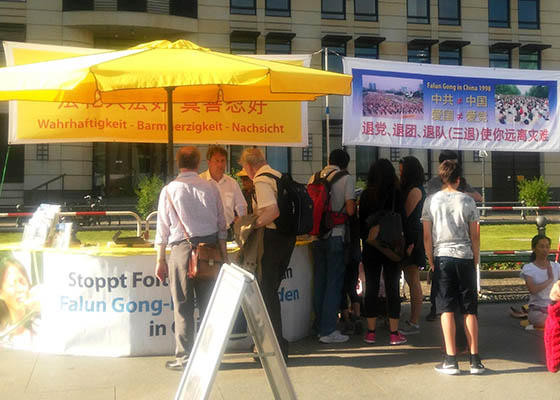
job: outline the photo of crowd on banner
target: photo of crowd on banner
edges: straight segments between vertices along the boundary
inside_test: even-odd
[[[411,119],[422,120],[424,116],[423,91],[422,92],[423,81],[419,79],[411,79],[393,78],[382,76],[364,76],[362,91],[363,117],[389,118],[398,119],[404,118]]]
[[[538,129],[550,120],[549,95],[548,87],[543,85],[534,86],[516,85],[500,85],[495,85],[495,112],[496,122],[502,125],[515,127],[520,125],[530,129]]]

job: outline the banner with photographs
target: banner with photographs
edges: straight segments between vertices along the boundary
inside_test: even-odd
[[[344,98],[343,145],[369,145],[373,146],[436,149],[551,152],[560,150],[558,110],[558,84],[560,72],[419,64],[352,58],[346,57],[343,61],[345,73],[353,76],[352,95]]]

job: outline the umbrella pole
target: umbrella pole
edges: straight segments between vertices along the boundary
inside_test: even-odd
[[[167,181],[172,181],[174,174],[174,165],[173,142],[173,92],[176,87],[165,87],[167,94],[167,113],[168,121],[167,119],[168,131],[167,158]]]

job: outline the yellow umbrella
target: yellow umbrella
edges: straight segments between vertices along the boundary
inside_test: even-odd
[[[174,42],[156,41],[139,45],[129,49],[10,67],[0,68],[0,100],[19,100],[88,103],[92,104],[100,100],[104,103],[119,103],[168,102],[168,175],[173,173],[173,123],[172,102],[217,102],[220,98],[226,101],[248,101],[253,100],[276,101],[312,101],[320,96],[330,94],[350,95],[351,91],[351,76],[282,63],[216,52],[184,40]]]

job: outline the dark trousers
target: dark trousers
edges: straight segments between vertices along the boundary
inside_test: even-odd
[[[388,308],[387,313],[389,318],[398,319],[400,316],[401,302],[399,288],[401,270],[397,264],[389,260],[381,253],[371,246],[365,243],[362,258],[364,269],[366,283],[365,304],[365,309],[364,316],[370,318],[385,315],[385,311],[378,297],[381,272],[382,267],[385,283],[385,289],[387,298]]]
[[[260,287],[265,304],[277,338],[284,356],[288,355],[288,343],[283,337],[282,331],[281,308],[278,293],[279,287],[289,262],[295,245],[296,237],[283,234],[273,229],[265,228],[264,237],[264,252],[261,260],[262,272]]]
[[[191,246],[188,242],[184,241],[171,246],[171,252],[168,263],[169,275],[169,286],[173,303],[176,347],[175,352],[176,358],[184,362],[188,357],[191,351],[194,341],[194,332],[195,322],[194,318],[195,294],[200,316],[202,318],[205,312],[215,281],[211,280],[187,279],[188,262],[191,254]],[[192,241],[194,244],[203,243],[211,243],[215,242],[215,235],[199,239],[193,238]]]

